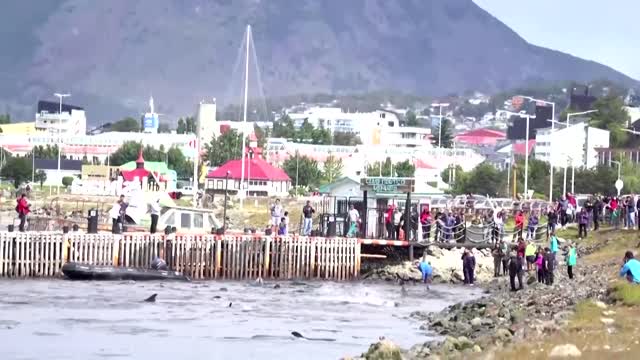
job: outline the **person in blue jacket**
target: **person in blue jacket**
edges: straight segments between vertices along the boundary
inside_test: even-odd
[[[555,256],[558,251],[559,247],[558,244],[558,240],[555,234],[555,232],[552,232],[549,240],[550,241],[549,246],[551,253]]]
[[[620,271],[620,277],[626,277],[627,280],[635,284],[640,284],[640,262],[636,259],[631,251],[626,251],[624,259],[624,263]]]
[[[433,269],[430,263],[423,259],[419,264],[416,260],[418,269],[421,271],[423,284],[426,284],[427,289],[429,289],[429,284],[431,283],[433,274]]]

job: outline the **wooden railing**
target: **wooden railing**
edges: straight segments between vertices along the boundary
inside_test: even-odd
[[[146,268],[157,255],[165,259],[170,269],[181,272],[193,279],[275,279],[314,278],[332,280],[348,280],[358,278],[360,270],[360,246],[357,239],[305,237],[229,236],[203,235],[189,236],[134,234],[129,235],[60,233],[32,232],[21,233],[11,232],[0,232],[0,277],[50,277],[61,276],[61,266],[67,262],[77,262],[94,265]]]

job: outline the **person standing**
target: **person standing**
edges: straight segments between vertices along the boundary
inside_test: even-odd
[[[29,204],[25,194],[23,193],[20,198],[16,200],[17,204],[15,209],[18,215],[20,221],[19,228],[20,233],[25,231],[25,225],[27,216],[30,212],[30,204]]]
[[[394,237],[395,231],[393,226],[394,208],[392,204],[389,204],[387,209],[385,213],[385,226],[387,233],[387,239],[394,239]]]
[[[423,258],[421,262],[416,261],[415,263],[418,269],[421,273],[423,282],[426,286],[427,290],[429,290],[429,285],[432,281],[433,268],[432,267],[430,263]]]
[[[510,283],[511,291],[515,292],[515,291],[523,289],[523,285],[522,276],[523,270],[522,257],[517,256],[515,252],[512,252],[510,257],[509,272]],[[516,288],[515,281],[517,277],[518,283],[518,288]]]
[[[271,222],[272,230],[274,233],[278,234],[278,230],[283,216],[283,208],[280,203],[280,199],[276,199],[274,204],[270,207]]]
[[[578,228],[579,226],[578,237],[579,239],[586,238],[587,236],[587,229],[589,221],[589,215],[586,209],[585,210],[584,206],[578,214]]]
[[[552,233],[549,240],[550,240],[549,245],[550,252],[555,256],[558,251],[559,247],[558,244],[558,240],[555,234],[555,233],[556,232]]]
[[[532,211],[528,219],[527,230],[527,239],[530,240],[534,240],[536,236],[536,233],[539,222],[539,219],[536,211]]]
[[[525,251],[525,257],[527,266],[527,271],[530,271],[531,269],[535,269],[536,253],[536,249],[537,249],[533,241],[529,240],[526,246]]]
[[[314,212],[315,214],[315,209],[311,206],[311,202],[307,201],[305,206],[303,208],[303,234],[304,236],[308,236],[311,234],[312,226],[312,219]]]
[[[603,210],[603,202],[600,196],[597,196],[594,201],[593,206],[593,230],[595,231],[599,230],[600,215],[601,217]]]
[[[358,232],[358,228],[360,220],[360,215],[357,209],[356,210],[353,204],[352,204],[348,213],[349,223],[349,230],[347,234],[347,237],[354,237],[356,236]]]
[[[157,230],[157,226],[160,213],[161,212],[160,199],[156,199],[155,201],[151,202],[150,206],[151,220],[150,230],[150,234],[155,234]]]
[[[568,221],[568,217],[567,213],[569,205],[569,201],[567,200],[566,196],[562,196],[559,202],[558,203],[558,211],[560,218],[561,229],[565,227]]]
[[[544,283],[545,276],[544,275],[544,255],[543,251],[539,246],[538,248],[536,256],[537,277],[538,283]]]
[[[121,228],[124,232],[124,227],[126,223],[126,211],[129,204],[126,202],[125,197],[124,195],[120,195],[120,197],[118,201],[119,211],[118,221],[120,224]]]
[[[522,211],[518,210],[516,214],[514,219],[515,223],[514,232],[514,240],[522,238],[523,234],[524,224],[524,216]]]
[[[573,280],[573,269],[576,265],[577,261],[577,255],[575,246],[571,243],[569,246],[568,252],[566,256],[567,272],[569,278]]]
[[[503,241],[505,240],[500,240],[500,246],[501,254],[503,269],[503,275],[505,275],[508,273],[509,269],[510,255],[509,257],[510,249],[509,244]]]
[[[400,210],[396,207],[394,210],[393,215],[393,220],[392,218],[393,224],[393,240],[399,240],[400,238],[400,233],[402,218],[402,214]]]
[[[463,265],[463,269],[464,283],[468,285],[474,285],[474,272],[476,264],[475,258],[472,251],[465,249],[462,256]]]
[[[420,215],[420,221],[422,228],[422,239],[425,241],[429,241],[430,237],[431,223],[431,215],[429,210],[429,206],[428,205],[424,207],[423,208]]]
[[[554,253],[548,247],[545,250],[544,262],[545,282],[548,285],[553,285],[554,279],[555,262],[556,260]]]
[[[500,269],[502,265],[501,245],[497,242],[492,250],[492,254],[494,262],[494,277],[499,277],[500,275]]]
[[[548,229],[547,228],[548,233],[553,233],[556,229],[557,224],[558,220],[558,216],[555,208],[554,207],[550,207],[547,213]]]

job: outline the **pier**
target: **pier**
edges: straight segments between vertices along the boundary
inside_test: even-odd
[[[68,262],[78,262],[93,265],[105,265],[146,268],[157,255],[163,257],[171,270],[178,271],[196,280],[213,279],[241,280],[270,279],[320,279],[341,281],[359,278],[360,271],[360,245],[358,240],[350,238],[291,237],[276,237],[251,235],[233,236],[202,235],[98,234],[30,232],[0,232],[0,277],[23,278],[61,277],[61,266]]]

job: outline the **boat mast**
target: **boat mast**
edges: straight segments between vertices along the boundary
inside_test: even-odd
[[[243,200],[246,195],[246,189],[244,183],[245,159],[246,133],[245,135],[244,131],[246,127],[247,115],[248,94],[249,74],[249,52],[251,37],[251,25],[247,25],[246,36],[246,51],[245,74],[244,95],[243,124],[241,133],[242,139],[242,147],[241,174],[240,189],[239,193],[240,197],[240,207],[242,208],[243,204]]]

